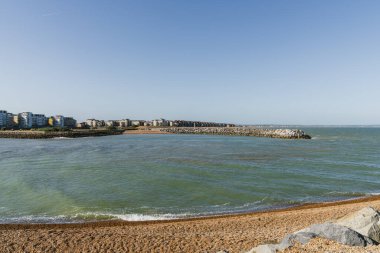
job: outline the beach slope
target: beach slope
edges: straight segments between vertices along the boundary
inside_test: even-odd
[[[371,206],[380,210],[380,196],[363,199],[332,203],[314,204],[282,210],[230,216],[202,218],[186,220],[147,222],[125,222],[119,221],[78,224],[6,224],[0,225],[0,252],[216,252],[220,250],[225,250],[231,252],[244,252],[260,244],[275,242],[280,240],[286,235],[306,227],[312,224],[319,223],[338,218],[367,206]],[[315,239],[305,246],[297,246],[284,252],[380,252],[380,246],[372,246],[365,248],[353,248],[322,239]]]

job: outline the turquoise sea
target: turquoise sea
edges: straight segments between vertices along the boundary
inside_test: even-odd
[[[319,127],[308,128],[302,127],[304,131],[313,136],[313,140],[291,140],[245,137],[190,135],[131,135],[68,139],[32,140],[0,139],[0,223],[41,222],[47,223],[66,222],[79,222],[109,219],[138,220],[152,220],[244,212],[285,207],[305,203],[347,199],[380,193],[380,128]]]

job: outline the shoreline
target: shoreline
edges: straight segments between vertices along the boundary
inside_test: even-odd
[[[116,130],[74,130],[68,131],[50,131],[28,130],[17,130],[11,131],[7,130],[3,131],[0,131],[0,138],[9,139],[42,139],[65,138],[75,138],[92,137],[96,137],[116,135],[122,135],[124,131]]]
[[[127,221],[125,220],[104,220],[84,222],[60,223],[0,223],[0,230],[9,229],[23,229],[46,228],[72,228],[95,227],[132,226],[174,223],[209,220],[229,218],[235,218],[268,214],[273,214],[285,212],[301,211],[307,209],[314,209],[330,207],[335,207],[344,205],[357,204],[375,201],[380,201],[380,195],[374,195],[368,196],[347,199],[343,200],[309,203],[302,204],[294,206],[256,211],[251,211],[235,213],[221,214],[184,218],[178,218],[158,220]]]
[[[124,130],[120,129],[116,130],[98,129],[90,130],[76,129],[72,129],[69,131],[63,131],[25,130],[4,130],[0,131],[0,138],[19,139],[48,139],[65,137],[66,138],[97,137],[115,135],[145,135],[174,134],[179,135],[183,134],[192,135],[210,135],[233,136],[245,136],[267,138],[290,139],[312,139],[312,137],[301,130],[297,129],[264,129],[240,127],[167,127],[163,128],[155,127],[141,127],[133,130]]]
[[[75,224],[0,224],[0,252],[134,252],[188,252],[213,253],[224,250],[230,253],[245,252],[259,245],[270,243],[277,243],[287,235],[293,233],[311,225],[334,220],[368,206],[380,210],[380,196],[372,196],[362,198],[333,202],[309,204],[283,209],[243,214],[160,221],[140,221],[136,222],[118,221],[98,222]],[[315,238],[305,245],[296,245],[290,249],[286,250],[286,253],[294,253],[307,252],[311,253],[328,252],[346,252],[357,253],[380,252],[380,246],[351,247],[334,242],[319,238]]]

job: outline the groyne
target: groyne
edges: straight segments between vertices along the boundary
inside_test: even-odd
[[[63,138],[78,138],[83,137],[102,136],[115,135],[119,135],[123,133],[123,131],[111,130],[83,130],[61,131],[48,131],[20,130],[15,131],[0,131],[0,138],[4,138],[27,139],[40,139]]]
[[[271,138],[294,139],[311,139],[311,136],[307,134],[303,131],[298,129],[266,129],[246,127],[170,127],[168,128],[160,128],[159,130],[164,133],[181,134],[192,134],[215,135],[240,136],[245,136],[264,137]]]

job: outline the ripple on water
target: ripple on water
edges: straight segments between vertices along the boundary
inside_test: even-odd
[[[303,130],[315,137],[312,141],[290,141],[275,139],[244,137],[181,135],[149,136],[113,136],[94,138],[47,140],[1,140],[0,145],[0,222],[72,222],[105,219],[144,220],[199,216],[243,212],[283,207],[312,202],[353,198],[379,193],[380,177],[375,176],[380,173],[380,129],[363,129],[311,128]]]

